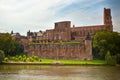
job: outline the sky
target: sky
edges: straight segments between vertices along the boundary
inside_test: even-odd
[[[27,31],[37,32],[41,30],[44,31],[48,29],[52,29],[54,28],[54,24],[55,22],[66,21],[71,21],[72,24],[70,25],[81,26],[94,25],[98,25],[103,24],[103,9],[106,8],[110,8],[112,12],[110,13],[112,14],[113,28],[114,31],[120,32],[120,8],[120,0],[0,0],[0,33],[6,32],[10,32],[9,33],[13,30],[13,32],[18,32],[22,35],[26,35]]]

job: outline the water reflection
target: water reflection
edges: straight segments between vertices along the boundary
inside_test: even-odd
[[[120,80],[120,67],[110,67],[106,66],[108,67],[100,66],[48,66],[32,65],[0,65],[0,80]]]

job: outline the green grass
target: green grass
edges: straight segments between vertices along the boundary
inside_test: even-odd
[[[61,60],[47,59],[41,59],[43,63],[48,64],[57,63],[69,65],[75,65],[73,64],[80,65],[105,65],[107,63],[103,60],[88,60],[90,61],[86,60],[85,61],[81,60]]]
[[[7,58],[7,56],[4,60],[4,62],[9,62],[7,63],[14,62],[19,64],[19,62],[29,63],[29,61],[32,65],[32,63],[35,64],[33,63],[43,64],[44,65],[45,64],[49,64],[47,65],[52,64],[58,64],[71,65],[106,65],[106,61],[102,60],[65,60],[61,59],[55,60],[57,59],[52,59],[38,58],[37,56],[33,56],[28,58],[25,56],[17,56],[19,55],[16,56]]]
[[[85,44],[82,42],[42,42],[44,43],[40,42],[39,43],[35,42],[31,42],[33,43],[29,43],[29,45],[38,44]]]
[[[105,61],[97,60],[86,61],[88,60],[84,61],[78,60],[62,60],[60,61],[64,64],[86,64],[84,65],[88,64],[95,65],[99,65],[102,64],[100,65],[105,64],[107,63]]]

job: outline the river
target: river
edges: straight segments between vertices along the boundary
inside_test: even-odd
[[[0,80],[120,80],[120,67],[108,66],[51,66],[35,65],[0,65]]]

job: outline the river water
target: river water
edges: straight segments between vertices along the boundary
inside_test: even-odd
[[[49,66],[33,65],[0,65],[0,80],[120,80],[120,67],[100,66]]]

